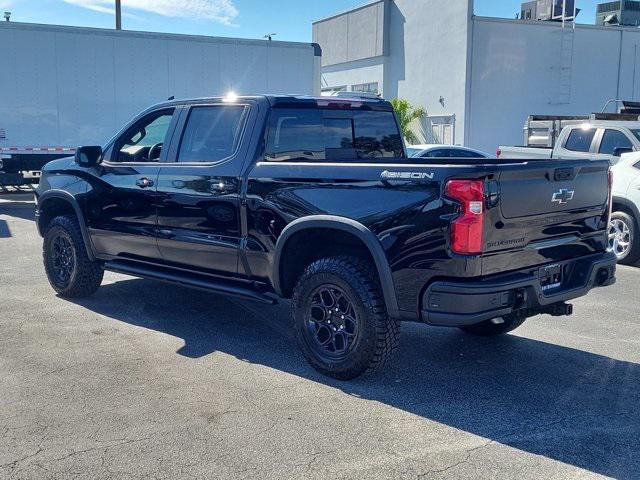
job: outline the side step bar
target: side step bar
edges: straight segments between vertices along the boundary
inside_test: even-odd
[[[109,261],[104,263],[103,267],[105,270],[158,281],[204,290],[212,292],[251,300],[271,305],[278,304],[276,299],[258,291],[231,283],[218,280],[214,280],[194,274],[183,273],[169,270],[170,269],[159,268],[119,261]]]

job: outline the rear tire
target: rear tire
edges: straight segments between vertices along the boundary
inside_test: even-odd
[[[461,327],[459,328],[466,333],[478,336],[482,336],[486,337],[503,335],[516,329],[522,325],[526,319],[526,318],[513,315],[506,315],[508,316],[501,317],[502,323],[497,323],[494,319],[485,321],[478,324]]]
[[[638,226],[634,218],[625,212],[618,211],[612,213],[609,228],[609,246],[615,253],[619,263],[628,265],[635,264],[640,258],[640,235],[638,231]]]
[[[45,270],[50,284],[57,293],[63,297],[70,298],[86,297],[94,293],[100,287],[104,273],[100,263],[92,261],[88,257],[86,248],[77,218],[73,216],[58,216],[51,221],[44,236],[43,249],[43,258]]]
[[[298,344],[307,361],[320,373],[341,380],[350,380],[364,374],[370,374],[379,370],[390,360],[397,348],[399,341],[400,323],[388,316],[376,272],[368,262],[354,257],[340,256],[317,260],[306,268],[294,289],[291,307],[291,313]]]

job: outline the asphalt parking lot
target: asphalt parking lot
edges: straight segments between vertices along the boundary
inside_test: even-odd
[[[404,324],[400,353],[382,375],[345,384],[322,377],[309,367],[296,349],[287,320],[287,305],[270,307],[109,273],[96,296],[74,303],[55,296],[45,277],[41,262],[41,241],[35,230],[30,195],[0,195],[0,478],[24,479],[207,478],[435,479],[440,478],[640,478],[640,268],[620,267],[617,286],[596,291],[575,303],[575,316],[568,318],[537,317],[511,335],[497,339],[474,339],[456,331]]]

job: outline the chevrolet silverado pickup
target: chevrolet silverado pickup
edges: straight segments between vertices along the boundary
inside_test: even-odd
[[[623,154],[640,150],[640,117],[636,114],[611,114],[601,113],[588,116],[530,116],[524,126],[525,146],[499,146],[496,155],[502,159],[557,159],[608,160],[614,165]]]
[[[569,301],[615,282],[616,255],[607,250],[611,192],[608,161],[516,161],[453,159],[408,158],[391,104],[379,99],[283,96],[241,96],[164,102],[141,113],[103,146],[78,147],[75,157],[48,162],[37,190],[37,227],[43,238],[44,269],[53,288],[62,297],[87,297],[99,288],[105,270],[177,284],[270,304],[290,298],[292,324],[300,349],[312,366],[322,373],[345,381],[382,368],[397,347],[401,321],[415,321],[443,327],[456,327],[471,335],[502,335],[520,326],[526,318],[541,314],[568,315],[573,311]]]

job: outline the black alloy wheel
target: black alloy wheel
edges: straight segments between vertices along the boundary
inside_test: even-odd
[[[50,252],[51,264],[53,276],[53,280],[59,288],[63,288],[67,287],[74,272],[76,261],[76,254],[70,239],[66,232],[61,231],[53,237],[50,243]]]
[[[346,292],[336,285],[322,285],[313,292],[306,319],[307,327],[305,331],[307,342],[317,355],[328,360],[339,361],[345,359],[351,352],[358,338],[359,326],[358,316],[351,300]]]

